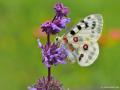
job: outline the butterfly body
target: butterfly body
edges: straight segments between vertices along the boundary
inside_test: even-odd
[[[57,36],[56,41],[56,42],[60,44],[60,45],[64,45],[66,49],[68,52],[68,59],[73,62],[77,61],[80,66],[88,66],[92,64],[96,59],[98,57],[99,51],[99,47],[97,41],[99,39],[102,32],[103,20],[101,15],[99,14],[93,14],[88,16],[82,20],[76,25],[66,34],[62,35],[64,36],[58,38]]]

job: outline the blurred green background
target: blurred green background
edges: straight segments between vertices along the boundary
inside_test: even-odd
[[[118,0],[0,0],[0,90],[27,90],[27,87],[35,83],[36,80],[41,77],[47,75],[47,69],[41,62],[41,58],[40,49],[38,48],[36,40],[33,34],[35,30],[39,28],[40,24],[47,20],[47,19],[51,19],[54,15],[55,14],[53,8],[54,4],[59,1],[63,3],[64,3],[64,5],[69,7],[70,11],[69,16],[71,18],[71,22],[68,26],[68,29],[69,28],[75,24],[82,18],[90,14],[95,13],[99,13],[103,15],[104,20],[104,24],[103,33],[101,38],[103,38],[99,41],[100,47],[100,54],[97,60],[94,64],[89,67],[84,68],[80,67],[77,63],[73,64],[59,65],[56,67],[53,66],[52,71],[52,73],[56,79],[60,80],[63,84],[66,89],[69,88],[69,90],[100,90],[105,86],[112,87],[110,86],[116,87],[116,86],[120,87],[120,1]],[[46,39],[41,37],[41,41]],[[110,89],[113,90],[115,89]]]

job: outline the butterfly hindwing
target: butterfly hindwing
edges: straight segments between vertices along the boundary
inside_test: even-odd
[[[86,51],[83,47],[79,48],[79,52],[78,50],[79,54],[79,58],[77,60],[79,65],[82,66],[88,66],[92,64],[92,62],[93,64],[96,59],[97,59],[99,52],[99,48],[97,43],[91,43],[93,44],[88,44],[87,50]],[[85,45],[86,45],[86,44],[85,43]]]

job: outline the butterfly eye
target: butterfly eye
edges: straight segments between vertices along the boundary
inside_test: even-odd
[[[56,37],[55,40],[56,42],[60,42],[61,41],[61,37]]]
[[[58,41],[58,37],[57,36],[56,41]]]
[[[86,44],[84,44],[83,47],[84,50],[88,50],[88,45]]]
[[[78,42],[78,37],[74,37],[73,40],[74,42]]]

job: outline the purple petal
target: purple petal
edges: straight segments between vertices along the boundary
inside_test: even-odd
[[[37,90],[37,88],[32,87],[28,87],[28,90]]]
[[[57,33],[59,31],[62,29],[60,28],[56,25],[52,23],[52,27],[54,31],[55,29]]]
[[[59,59],[57,59],[58,62],[62,64],[66,64],[66,62]]]
[[[67,16],[68,12],[69,12],[68,8],[63,5],[62,3],[57,3],[54,8],[55,9],[58,16],[58,17]]]

